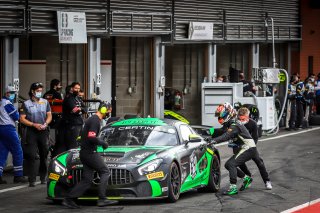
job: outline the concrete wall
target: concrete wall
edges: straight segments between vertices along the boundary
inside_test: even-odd
[[[77,45],[73,44],[67,45],[66,44],[62,45],[59,44],[58,37],[54,36],[31,36],[28,38],[20,38],[20,60],[46,60],[46,90],[48,90],[50,86],[50,81],[55,78],[62,79],[63,93],[65,87],[70,84],[74,81],[78,81],[83,84],[83,77],[78,74],[76,56],[77,58]],[[62,76],[60,76],[60,48],[62,48]],[[69,48],[69,50],[66,49]]]
[[[130,52],[129,43],[130,37],[117,37],[115,49],[116,53],[116,95],[117,111],[116,116],[122,117],[127,114],[133,114],[143,116],[144,110],[143,104],[144,100],[144,72],[150,72],[150,68],[147,70],[144,69],[144,60],[150,60],[150,58],[144,58],[144,43],[146,42],[151,44],[151,40],[144,38],[137,38],[137,57],[135,57],[135,46],[136,38],[132,38],[131,47],[131,64],[129,61],[129,54]],[[129,79],[129,66],[131,66],[131,84],[130,86]],[[128,94],[128,88],[131,86],[133,90],[132,94]],[[135,68],[136,70],[136,78],[135,75]]]
[[[204,77],[204,55],[206,45],[202,44],[190,44],[186,45],[182,45],[166,46],[166,62],[165,66],[166,80],[166,87],[176,89],[182,92],[186,86],[188,88],[189,92],[183,96],[184,100],[183,108],[177,113],[181,114],[189,120],[191,124],[201,124],[201,83]],[[191,85],[190,82],[190,67],[191,69]],[[186,64],[185,61],[185,53],[187,53]],[[191,48],[191,62],[190,59],[190,46]],[[185,75],[185,65],[187,71]]]

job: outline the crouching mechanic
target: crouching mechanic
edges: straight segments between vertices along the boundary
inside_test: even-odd
[[[258,139],[258,128],[257,124],[254,120],[249,117],[250,113],[249,109],[245,107],[243,107],[238,110],[238,121],[245,126],[251,135],[256,145],[257,145]],[[265,184],[266,188],[266,189],[270,190],[272,189],[272,185],[267,171],[262,158],[260,156],[257,149],[257,152],[252,159],[254,161],[258,168],[261,176]],[[242,186],[239,191],[241,191],[249,187],[253,179],[252,179],[250,171],[248,169],[247,171],[242,169],[241,165],[240,168],[246,175]],[[247,168],[246,166],[243,168]]]
[[[110,103],[101,102],[99,106],[98,110],[95,115],[92,116],[86,120],[81,136],[81,142],[80,159],[83,165],[83,178],[69,193],[61,204],[69,208],[79,208],[79,206],[73,201],[82,195],[86,190],[90,188],[92,181],[94,177],[94,171],[97,171],[100,177],[99,194],[98,193],[99,199],[96,204],[100,207],[116,203],[118,201],[111,201],[106,199],[106,190],[110,173],[108,168],[101,157],[99,153],[96,153],[97,145],[101,145],[104,149],[108,149],[108,143],[104,141],[97,137],[100,131],[101,124],[101,120],[106,118],[110,114],[112,109]]]
[[[239,147],[239,151],[236,153],[226,162],[225,167],[229,172],[230,182],[230,186],[228,190],[223,193],[226,195],[233,195],[238,193],[237,184],[236,186],[237,180],[237,168],[253,158],[258,154],[255,143],[246,127],[236,120],[236,112],[233,108],[228,102],[224,104],[219,106],[215,112],[215,116],[218,117],[218,122],[228,128],[226,132],[220,136],[213,139],[212,143],[218,143],[231,140],[228,145],[230,147]]]

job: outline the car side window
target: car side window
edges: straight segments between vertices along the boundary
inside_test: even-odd
[[[188,126],[184,125],[181,125],[180,128],[180,130],[183,142],[184,141],[188,141],[189,139],[189,135],[194,133],[192,131]]]

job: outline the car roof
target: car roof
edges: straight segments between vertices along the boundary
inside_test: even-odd
[[[165,126],[163,125],[175,126],[183,123],[183,122],[176,120],[172,119],[168,119],[150,118],[132,118],[130,119],[121,120],[116,122],[115,122],[111,125],[112,127],[121,126],[135,126],[139,125],[146,126]]]

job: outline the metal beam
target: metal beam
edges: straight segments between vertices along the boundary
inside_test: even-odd
[[[164,89],[165,89],[161,84],[161,80],[165,75],[165,71],[164,69],[165,63],[164,59],[165,51],[164,45],[161,44],[161,39],[160,37],[156,37],[155,39],[154,37],[154,50],[153,48],[154,54],[154,59],[153,57],[154,63],[154,80],[153,78],[155,88],[154,91],[154,117],[163,118],[164,116]]]
[[[208,79],[210,82],[214,82],[216,81],[217,71],[216,67],[217,63],[217,51],[216,44],[214,44],[210,43],[209,45],[208,43],[208,70]]]
[[[88,42],[88,54],[89,58],[88,61],[88,93],[89,98],[99,98],[100,89],[101,83],[101,78],[99,80],[99,76],[101,77],[101,67],[100,69],[101,61],[101,39],[99,38],[93,37],[89,37]]]

